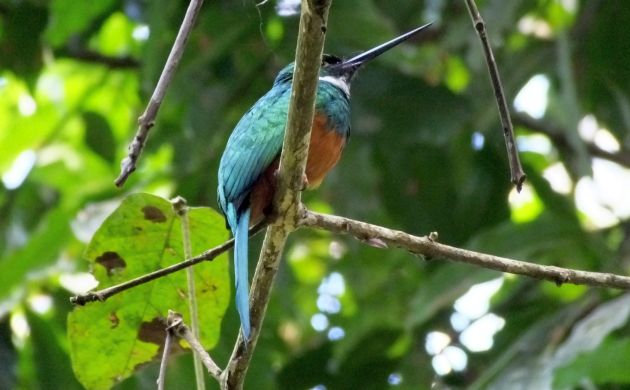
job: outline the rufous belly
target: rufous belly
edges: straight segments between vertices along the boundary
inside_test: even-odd
[[[326,116],[322,115],[316,115],[314,119],[310,143],[305,172],[308,183],[308,188],[315,188],[319,186],[327,174],[336,164],[339,160],[345,144],[345,138],[337,132],[327,127],[328,120]],[[276,159],[264,172],[250,193],[251,221],[252,225],[260,221],[268,213],[274,195],[276,182],[275,173],[278,167],[278,159]]]

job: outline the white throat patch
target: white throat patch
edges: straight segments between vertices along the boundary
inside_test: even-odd
[[[319,77],[319,81],[327,82],[341,89],[346,95],[346,96],[350,97],[350,89],[349,85],[346,81],[345,79],[331,76],[322,76],[324,77]]]

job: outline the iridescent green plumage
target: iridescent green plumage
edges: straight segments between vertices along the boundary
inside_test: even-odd
[[[263,173],[278,157],[281,150],[288,113],[294,64],[290,64],[279,73],[271,90],[260,99],[240,120],[229,139],[220,163],[219,174],[218,198],[220,207],[224,214],[235,238],[235,270],[237,305],[245,338],[249,338],[250,333],[248,300],[247,240],[247,228],[250,220],[249,197],[252,189]],[[316,99],[316,112],[327,117],[331,130],[339,131],[344,139],[348,136],[350,129],[349,96],[337,86],[325,81],[320,81]],[[322,74],[327,69],[323,67]]]
[[[271,204],[272,191],[269,186],[273,187],[266,175],[280,154],[285,130],[291,93],[294,64],[289,64],[278,75],[271,90],[255,103],[239,122],[230,137],[220,162],[218,178],[218,197],[219,205],[235,238],[235,258],[236,304],[241,321],[244,339],[250,339],[250,327],[248,293],[248,272],[247,255],[250,218],[259,218],[252,211],[251,198],[258,188],[265,188],[263,206]],[[321,67],[315,105],[315,115],[307,168],[307,180],[310,166],[319,182],[335,164],[350,132],[350,82],[357,69],[363,64],[402,42],[428,26],[428,24],[345,61],[333,56],[325,55]]]

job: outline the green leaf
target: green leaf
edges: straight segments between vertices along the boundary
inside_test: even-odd
[[[590,310],[586,304],[569,306],[557,312],[552,316],[547,316],[530,328],[521,339],[514,343],[499,361],[508,366],[501,368],[500,375],[493,381],[492,385],[480,385],[474,388],[490,388],[494,389],[517,388],[549,389],[554,379],[555,370],[568,364],[581,354],[595,351],[610,333],[624,326],[627,322],[630,315],[630,294],[625,294],[613,300],[603,303],[584,318],[580,319],[586,311]],[[572,329],[570,335],[559,345],[555,345],[553,338],[570,328]]]
[[[120,12],[116,12],[109,17],[104,23],[98,35],[94,40],[92,44],[98,51],[106,55],[117,56],[129,54],[135,46],[134,40],[132,39],[133,25],[126,15]]]
[[[59,256],[60,249],[67,245],[71,237],[71,231],[69,221],[73,213],[57,207],[41,217],[42,221],[37,228],[35,232],[24,246],[0,258],[0,300],[5,299],[16,289],[25,287],[24,280],[39,272],[38,276],[42,278],[41,271],[55,262]]]
[[[56,0],[51,2],[51,11],[50,21],[45,32],[45,36],[48,42],[53,46],[62,46],[71,37],[89,27],[92,22],[110,8],[111,8],[114,0],[86,1],[77,2],[73,0]]]
[[[613,20],[627,20],[630,16],[630,8],[614,2],[603,2],[598,8],[598,12],[594,13],[590,28],[575,38],[584,40],[576,48],[574,55],[575,60],[574,67],[582,70],[576,78],[578,88],[581,93],[581,103],[584,107],[584,111],[594,113],[600,123],[604,124],[618,139],[626,139],[629,133],[627,126],[624,126],[624,116],[623,109],[617,105],[616,91],[630,91],[630,74],[624,70],[627,65],[626,60],[630,54],[630,46],[624,36],[625,28],[623,24],[609,22]]]
[[[106,118],[101,115],[101,114],[93,112],[86,112],[82,114],[86,126],[85,141],[86,145],[99,155],[109,162],[113,162],[115,158],[115,141],[113,132]]]
[[[32,90],[42,65],[42,50],[40,36],[46,26],[48,15],[47,9],[32,2],[22,2],[16,2],[14,7],[3,6],[2,19],[3,23],[2,40],[0,40],[0,55],[2,67],[10,69],[25,80]]]
[[[576,388],[582,380],[587,378],[596,384],[601,385],[612,382],[630,384],[630,372],[627,359],[630,354],[630,339],[626,338],[621,340],[614,338],[610,338],[605,341],[595,350],[592,353],[579,355],[571,364],[556,370],[554,381],[554,388]]]
[[[90,389],[110,388],[115,382],[131,375],[135,369],[159,356],[165,333],[164,319],[169,309],[182,313],[186,322],[190,324],[188,309],[186,275],[180,272],[134,288],[100,303],[96,302],[84,307],[78,307],[69,315],[68,324],[73,369],[82,384]],[[149,194],[136,194],[128,197],[106,220],[96,233],[88,247],[86,257],[92,264],[94,275],[100,283],[99,288],[108,287],[178,262],[184,259],[181,223],[167,200]],[[197,298],[201,329],[200,341],[207,348],[212,348],[218,341],[221,322],[229,301],[230,291],[227,256],[223,255],[210,262],[205,262],[194,267]],[[197,254],[223,242],[228,238],[223,219],[218,213],[208,208],[191,208],[188,213],[193,254]]]
[[[81,389],[80,385],[72,374],[71,366],[67,348],[67,344],[63,338],[64,333],[57,324],[52,320],[48,320],[27,309],[26,315],[31,333],[31,340],[33,347],[33,355],[35,363],[38,383],[41,388],[76,389]]]

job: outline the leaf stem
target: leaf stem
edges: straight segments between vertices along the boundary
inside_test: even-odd
[[[177,196],[171,202],[176,213],[179,217],[181,222],[184,257],[189,259],[192,255],[192,251],[190,239],[190,229],[188,215],[188,209],[186,201],[183,197]],[[200,330],[196,292],[193,267],[186,268],[187,276],[188,298],[192,335],[198,340],[200,339]],[[198,354],[193,352],[194,368],[197,390],[205,390],[205,382],[202,363]]]

